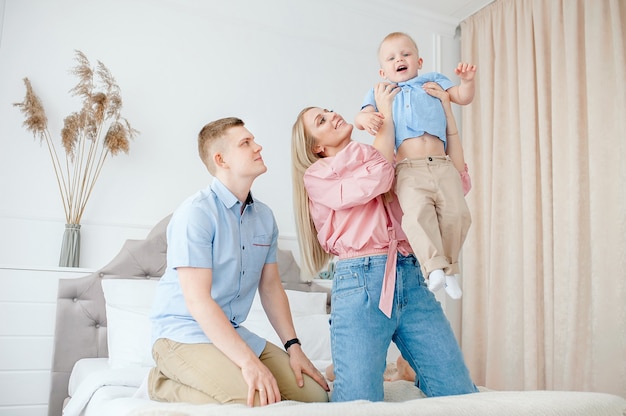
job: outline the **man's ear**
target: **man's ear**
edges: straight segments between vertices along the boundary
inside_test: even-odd
[[[213,161],[216,166],[223,167],[225,166],[225,162],[223,156],[224,155],[220,152],[215,152],[212,157]]]

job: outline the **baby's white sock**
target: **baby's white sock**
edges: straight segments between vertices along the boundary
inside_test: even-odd
[[[462,291],[457,280],[456,276],[452,275],[446,275],[445,278],[445,285],[444,285],[446,293],[453,299],[460,299],[462,296]]]
[[[443,287],[446,281],[446,277],[442,269],[435,269],[430,272],[429,275],[428,288],[433,292],[437,291]]]

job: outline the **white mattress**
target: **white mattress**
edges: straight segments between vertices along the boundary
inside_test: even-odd
[[[131,413],[134,409],[154,404],[166,407],[177,405],[157,402],[149,400],[146,383],[150,367],[140,367],[120,368],[116,366],[112,366],[107,358],[86,358],[78,361],[74,366],[69,380],[68,391],[71,398],[63,410],[63,416],[123,416]],[[312,363],[323,373],[326,367],[331,363],[327,360],[319,360]]]
[[[339,403],[314,403],[308,404],[286,401],[260,408],[250,408],[239,404],[225,405],[194,405],[182,403],[160,403],[148,399],[145,383],[149,368],[110,368],[107,359],[86,359],[78,362],[71,377],[72,398],[64,410],[64,416],[246,416],[313,416],[326,415],[349,416],[389,416],[415,414],[426,416],[528,416],[626,416],[626,400],[621,397],[604,393],[553,391],[489,391],[481,388],[481,393],[458,396],[427,398],[408,381],[385,382],[385,402],[370,402],[363,400]]]

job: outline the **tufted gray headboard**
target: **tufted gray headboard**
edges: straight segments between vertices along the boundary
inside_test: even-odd
[[[106,266],[87,276],[76,279],[60,279],[58,289],[55,332],[54,337],[48,416],[61,416],[65,402],[68,398],[68,385],[70,374],[75,363],[81,358],[91,358],[108,357],[105,303],[101,282],[102,278],[134,278],[159,277],[164,274],[166,263],[166,231],[171,215],[168,215],[155,226],[144,240],[127,240],[117,255]],[[277,260],[281,277],[285,288],[294,290],[328,292],[326,288],[300,280],[300,269],[291,252],[279,250]]]

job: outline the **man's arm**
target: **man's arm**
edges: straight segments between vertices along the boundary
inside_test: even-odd
[[[252,406],[254,402],[254,395],[256,390],[263,389],[267,395],[260,394],[261,405],[280,401],[280,394],[277,383],[272,373],[258,358],[236,331],[220,307],[211,296],[212,278],[212,269],[202,268],[179,267],[177,270],[187,308],[214,345],[238,366],[241,368],[244,379],[248,385],[248,405]]]
[[[287,296],[281,282],[277,263],[270,263],[264,265],[259,286],[259,294],[261,302],[270,322],[280,338],[282,343],[286,342],[297,337],[295,330]],[[292,344],[287,351],[290,357],[290,364],[295,375],[298,386],[302,387],[304,385],[303,374],[307,374],[311,377],[327,391],[330,390],[323,375],[317,370],[304,353],[299,344]]]

